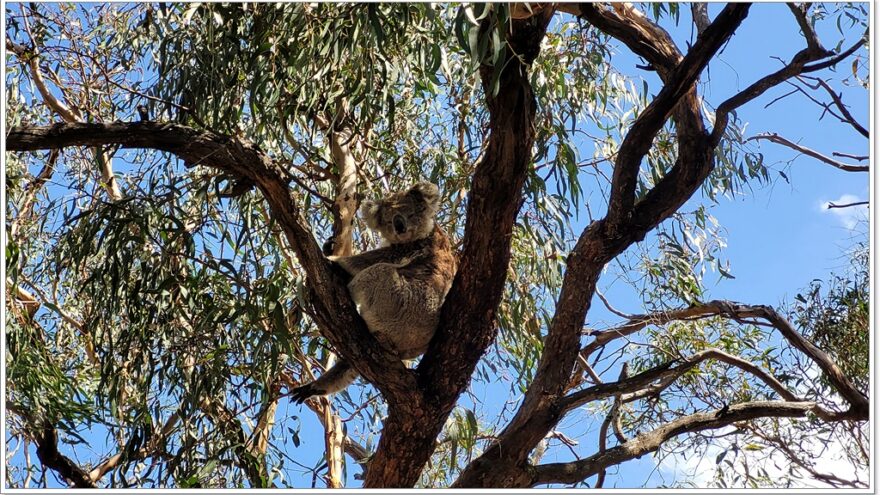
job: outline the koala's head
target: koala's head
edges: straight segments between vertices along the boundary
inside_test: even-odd
[[[366,200],[361,206],[360,211],[362,217],[370,228],[379,232],[389,244],[399,244],[425,238],[431,235],[434,227],[434,220],[439,207],[439,191],[436,185],[426,182],[421,182],[402,192],[395,193],[375,201]]]

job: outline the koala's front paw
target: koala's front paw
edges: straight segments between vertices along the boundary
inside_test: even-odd
[[[335,247],[335,237],[331,237],[322,245],[322,251],[325,256],[331,256]]]
[[[289,394],[291,401],[296,404],[301,404],[313,396],[324,395],[327,391],[320,390],[314,386],[314,383],[309,383],[295,388],[290,391]]]

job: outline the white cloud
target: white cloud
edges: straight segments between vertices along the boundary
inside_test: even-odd
[[[843,226],[848,229],[852,229],[861,221],[867,221],[868,217],[868,209],[867,205],[852,206],[845,208],[828,208],[829,204],[841,205],[854,203],[865,200],[851,194],[844,194],[837,199],[829,201],[821,201],[819,205],[820,212],[829,213],[837,217]]]

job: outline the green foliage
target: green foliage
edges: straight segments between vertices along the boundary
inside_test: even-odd
[[[851,250],[851,268],[843,275],[835,275],[826,282],[814,279],[803,293],[797,294],[791,310],[794,319],[813,343],[830,354],[845,373],[863,393],[868,393],[870,353],[869,309],[870,287],[869,271],[870,253],[867,244],[862,244]]]
[[[178,102],[203,118],[210,127],[228,133],[244,132],[273,149],[284,139],[283,130],[290,124],[312,128],[305,120],[320,115],[332,122],[346,117],[357,128],[367,128],[386,118],[392,123],[404,89],[411,91],[407,98],[436,93],[437,73],[443,58],[444,31],[437,20],[443,8],[424,4],[181,4],[156,17],[157,28],[164,34],[158,46],[159,95],[169,101]],[[186,122],[188,115],[183,114],[178,117]]]
[[[80,351],[75,340],[70,339],[59,332],[55,334],[57,345],[51,346],[45,339],[52,336],[43,334],[41,328],[31,323],[23,325],[9,314],[6,323],[6,375],[9,385],[7,389],[7,409],[22,414],[28,428],[41,428],[46,424],[55,425],[64,433],[78,437],[77,431],[96,420],[95,411],[90,402],[94,387],[93,378],[75,357]],[[61,353],[71,359],[63,360],[52,359],[52,351]],[[38,318],[44,320],[45,314]]]

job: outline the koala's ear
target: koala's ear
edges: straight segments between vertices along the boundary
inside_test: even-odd
[[[365,200],[360,207],[360,214],[363,219],[369,228],[374,229],[378,229],[379,219],[379,214],[380,206],[378,203],[371,200]]]
[[[414,185],[408,192],[408,194],[422,198],[433,210],[439,208],[439,201],[440,199],[438,186],[429,182],[421,182]]]

